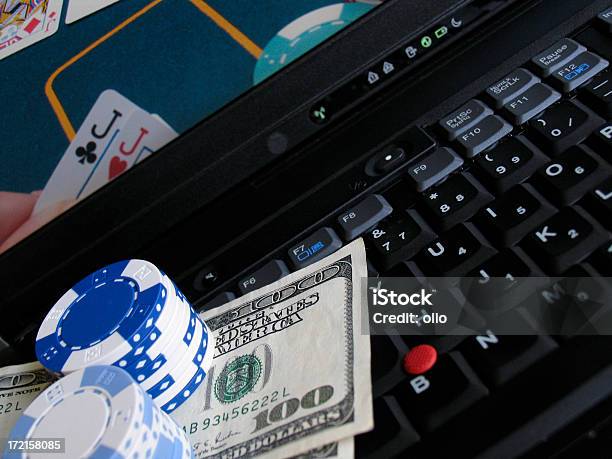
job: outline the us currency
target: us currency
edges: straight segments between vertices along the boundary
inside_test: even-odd
[[[373,428],[369,336],[362,333],[362,281],[367,275],[364,243],[359,239],[329,257],[219,308],[200,314],[212,331],[214,350],[213,363],[203,384],[172,416],[189,435],[197,458],[244,458],[248,457],[287,458],[306,453],[306,457],[330,457],[319,454],[324,448],[335,448],[331,457],[337,457],[341,448],[352,456],[352,436]]]
[[[5,445],[5,441],[8,437],[11,430],[23,412],[40,393],[56,379],[54,376],[47,372],[39,362],[34,362],[20,365],[8,366],[0,369],[0,440],[0,454],[4,449]]]
[[[354,439],[351,437],[337,442],[328,444],[321,447],[310,450],[292,457],[291,459],[354,459]]]

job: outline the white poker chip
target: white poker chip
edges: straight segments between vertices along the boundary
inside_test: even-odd
[[[112,364],[122,359],[132,359],[136,353],[151,345],[154,340],[146,340],[151,336],[159,337],[162,332],[156,325],[168,326],[168,311],[164,314],[166,303],[174,301],[173,290],[164,284],[170,281],[152,264],[142,260],[129,260],[112,264],[89,275],[64,294],[47,315],[39,329],[36,341],[36,353],[41,363],[50,370],[66,374],[90,365],[103,364]]]
[[[115,458],[126,457],[133,449],[145,418],[144,412],[146,396],[140,387],[124,370],[111,366],[92,366],[61,379],[49,387],[27,407],[12,430],[9,439],[19,441],[34,438],[65,438],[65,457],[75,457]]]
[[[65,451],[62,457],[99,459],[147,458],[152,459],[180,459],[192,457],[193,451],[187,435],[169,416],[160,409],[127,372],[116,367],[103,365],[88,367],[64,377],[49,387],[28,406],[10,433],[9,440],[18,441],[45,438],[65,438]],[[5,452],[5,457],[26,457],[21,453]]]

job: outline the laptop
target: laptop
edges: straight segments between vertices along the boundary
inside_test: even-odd
[[[139,257],[164,268],[199,311],[212,309],[323,258],[354,239],[364,237],[370,277],[457,276],[555,276],[561,278],[603,278],[612,274],[612,69],[612,7],[607,0],[390,0],[383,2],[317,2],[318,8],[336,8],[331,16],[318,12],[306,24],[288,20],[295,10],[307,15],[305,2],[274,6],[288,10],[283,28],[260,31],[272,44],[262,48],[260,74],[235,62],[235,68],[250,82],[238,93],[215,94],[197,122],[182,126],[176,139],[9,248],[0,257],[0,366],[33,360],[33,346],[39,323],[59,296],[84,275],[116,260]],[[381,335],[371,336],[375,429],[356,438],[356,457],[608,458],[612,439],[612,341],[609,337],[558,332],[509,336],[484,328],[474,335],[423,336]],[[436,357],[425,374],[411,375],[405,361],[412,348],[425,344],[436,349]],[[327,32],[292,56],[275,37],[316,31],[324,23]],[[580,308],[558,289],[548,295],[550,308]],[[22,176],[19,164],[2,174]],[[304,257],[301,249],[315,246],[316,254]],[[588,284],[579,292],[588,296],[595,287]],[[597,317],[610,318],[605,304]]]

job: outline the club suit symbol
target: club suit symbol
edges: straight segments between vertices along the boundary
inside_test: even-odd
[[[95,142],[91,141],[84,146],[77,147],[75,154],[79,158],[79,163],[84,164],[86,160],[90,164],[95,162],[97,158],[97,154],[95,152],[97,146]]]

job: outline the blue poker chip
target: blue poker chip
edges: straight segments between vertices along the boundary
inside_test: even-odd
[[[190,314],[195,314],[189,304],[182,296],[176,296],[173,302],[165,306],[169,311],[166,318],[160,317],[155,327],[155,332],[151,332],[145,342],[151,344],[140,349],[136,349],[133,353],[117,362],[118,366],[129,372],[138,382],[142,382],[151,376],[161,368],[167,368],[167,362],[177,356],[173,354],[176,350],[176,343],[182,339],[188,346],[194,329],[189,327]],[[176,288],[169,280],[170,297],[173,289],[177,293]],[[153,343],[152,336],[159,336]]]
[[[18,420],[10,434],[10,440],[21,441],[36,438],[66,438],[65,449],[65,457],[90,457],[116,459],[127,457],[137,442],[142,427],[146,421],[147,404],[152,405],[140,387],[124,370],[111,366],[91,366],[61,379],[49,387],[28,406]]]
[[[93,364],[112,364],[124,358],[132,358],[139,349],[144,350],[146,339],[152,331],[157,338],[160,332],[155,326],[168,300],[176,298],[174,294],[169,295],[169,285],[164,285],[164,276],[152,263],[140,260],[127,260],[110,265],[89,275],[64,294],[49,312],[40,327],[36,341],[36,353],[41,363],[50,370],[66,374]]]
[[[193,374],[204,356],[202,349],[203,343],[206,343],[207,337],[204,333],[204,327],[201,321],[195,312],[193,312],[190,321],[189,328],[194,328],[188,345],[182,342],[178,344],[181,350],[177,354],[179,358],[173,360],[172,364],[167,367],[156,377],[145,381],[142,385],[149,395],[156,401],[168,391],[174,390],[179,387],[185,374]]]
[[[193,353],[193,347],[199,345],[196,341],[195,328],[197,321],[197,313],[191,308],[186,305],[184,307],[185,311],[177,321],[175,326],[177,333],[162,354],[164,363],[152,372],[146,368],[141,372],[134,374],[135,379],[139,381],[144,390],[148,392],[150,396],[154,398],[162,392],[173,383],[173,378],[177,370],[190,353]]]
[[[208,341],[208,329],[202,321],[202,327],[203,337],[200,344],[200,348],[192,362],[197,365],[194,370],[185,371],[180,378],[175,380],[171,388],[153,400],[167,413],[171,413],[184,403],[196,390],[202,383],[212,363],[213,355],[213,348]]]
[[[182,332],[182,336],[176,336],[166,349],[155,359],[140,369],[135,368],[132,374],[135,379],[140,382],[145,390],[151,386],[155,380],[155,376],[162,375],[178,367],[184,356],[190,352],[191,347],[196,345],[197,336],[195,334],[195,319],[196,313],[189,307],[186,320],[187,324],[186,331]],[[176,327],[179,328],[179,323]],[[181,326],[180,329],[185,329]]]
[[[265,47],[255,67],[253,79],[256,85],[278,71],[285,66],[295,60],[374,8],[374,4],[364,3],[338,3],[314,10],[293,21],[277,33]]]

